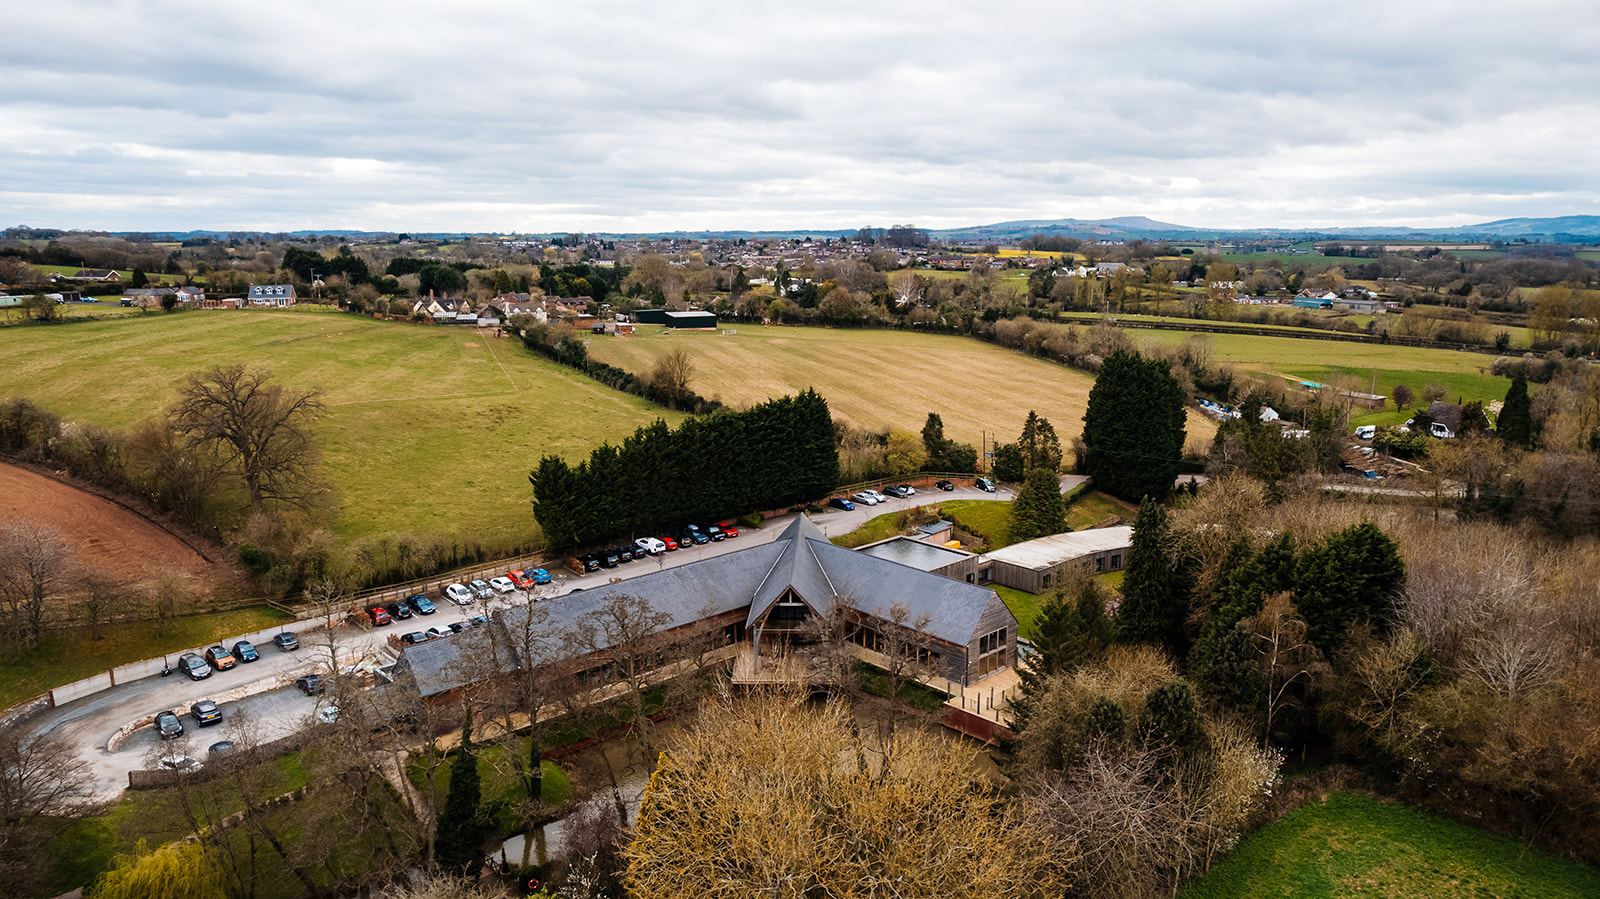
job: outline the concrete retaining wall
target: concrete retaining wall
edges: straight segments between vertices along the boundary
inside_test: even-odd
[[[111,672],[105,672],[49,691],[50,702],[53,707],[106,690],[114,685]],[[159,672],[159,664],[156,671]]]

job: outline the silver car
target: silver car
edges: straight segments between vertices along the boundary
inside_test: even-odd
[[[473,593],[465,585],[458,583],[453,583],[444,588],[444,594],[446,598],[461,605],[469,605],[473,600]]]
[[[470,582],[469,586],[474,595],[479,599],[486,600],[492,598],[494,594],[492,589],[487,582],[479,579]]]

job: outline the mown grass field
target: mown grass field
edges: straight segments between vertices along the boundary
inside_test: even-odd
[[[637,334],[590,342],[592,357],[636,373],[648,373],[657,357],[678,346],[688,351],[697,369],[690,386],[697,392],[735,406],[751,405],[813,386],[828,399],[832,414],[857,426],[880,430],[892,427],[919,432],[931,411],[941,415],[947,438],[979,447],[987,431],[989,443],[1015,441],[1030,409],[1050,420],[1064,444],[1080,433],[1092,377],[1085,373],[969,338],[904,331],[752,326],[739,324],[734,335],[644,328]],[[1189,417],[1189,439],[1208,447],[1216,425],[1194,413]]]
[[[1550,899],[1586,899],[1600,895],[1600,871],[1521,845],[1517,841],[1408,808],[1352,794],[1334,794],[1323,801],[1304,806],[1242,841],[1236,849],[1219,860],[1209,872],[1184,886],[1179,899],[1314,899],[1366,895],[1403,899],[1492,899],[1515,897]]]
[[[658,416],[676,424],[682,417],[598,384],[566,368],[538,359],[512,340],[496,339],[477,332],[371,320],[310,306],[280,311],[202,311],[50,326],[0,328],[0,397],[25,396],[67,419],[121,428],[157,414],[174,401],[185,377],[220,364],[239,362],[268,367],[291,389],[319,389],[329,410],[317,428],[338,510],[332,529],[342,539],[385,531],[452,533],[490,545],[524,541],[534,532],[527,473],[546,452],[577,460],[603,441],[617,441]]]
[[[1376,378],[1376,393],[1392,396],[1393,386],[1404,383],[1419,397],[1427,384],[1443,384],[1448,402],[1479,400],[1487,402],[1503,399],[1511,380],[1488,373],[1495,357],[1485,354],[1436,349],[1304,339],[1162,330],[1134,333],[1136,342],[1177,344],[1197,334],[1208,341],[1214,362],[1231,364],[1237,369],[1268,377],[1336,385],[1342,376],[1355,380],[1355,390],[1370,392]],[[1403,420],[1410,415],[1396,412],[1391,398],[1384,412],[1354,410],[1352,421],[1356,424],[1384,424]]]

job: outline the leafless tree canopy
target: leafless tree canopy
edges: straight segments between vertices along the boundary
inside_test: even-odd
[[[26,896],[30,885],[47,870],[51,860],[43,848],[53,829],[72,817],[89,790],[89,778],[73,748],[52,738],[23,736],[17,728],[0,729],[0,882]]]
[[[661,395],[668,405],[674,408],[679,408],[690,392],[690,382],[695,373],[695,366],[692,358],[685,348],[675,347],[657,359],[650,375],[650,383]]]
[[[10,615],[13,628],[20,631],[21,643],[29,650],[38,648],[43,632],[47,599],[66,586],[74,567],[74,559],[63,535],[53,528],[16,518],[0,527],[0,603]]]
[[[195,448],[214,454],[219,464],[237,474],[247,490],[251,509],[258,512],[269,499],[298,506],[306,505],[317,490],[311,473],[318,454],[310,434],[310,426],[325,409],[317,391],[293,392],[271,382],[271,372],[238,364],[218,367],[189,378],[180,390],[180,400],[171,412],[172,425]]]

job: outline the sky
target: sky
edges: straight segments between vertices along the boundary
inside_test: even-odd
[[[518,232],[833,229],[909,224],[938,229],[1011,220],[1132,216],[1206,228],[1463,225],[1510,217],[1600,214],[1600,8],[1591,1],[1258,3],[1004,3],[446,2],[335,0],[258,3],[59,0],[8,4],[0,32],[0,225],[112,230],[325,230]]]

